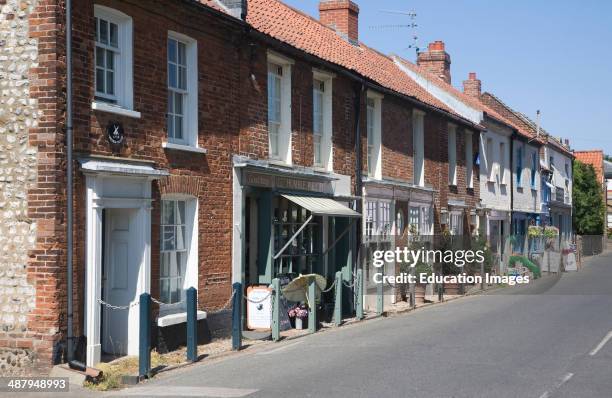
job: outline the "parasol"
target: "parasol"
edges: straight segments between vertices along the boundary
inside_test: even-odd
[[[307,302],[308,306],[312,308],[308,300],[308,288],[310,281],[314,279],[315,285],[315,293],[316,301],[320,301],[321,291],[325,289],[327,282],[323,276],[316,274],[308,274],[306,275],[300,275],[287,284],[282,290],[282,293],[287,300],[298,302]]]

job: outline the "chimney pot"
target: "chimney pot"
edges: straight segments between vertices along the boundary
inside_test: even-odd
[[[445,51],[445,45],[443,41],[438,40],[431,43],[430,43],[428,47],[429,51]]]
[[[450,66],[451,62],[449,54],[445,50],[445,45],[443,41],[436,41],[428,45],[428,50],[424,52],[420,52],[417,57],[417,64],[449,84],[451,84]]]
[[[466,95],[477,98],[480,98],[481,94],[481,81],[477,77],[475,72],[470,72],[468,75],[468,80],[463,81],[463,91]]]
[[[319,4],[319,18],[321,23],[336,30],[340,34],[345,36],[351,43],[358,44],[358,20],[359,8],[356,3],[350,0],[321,0]]]

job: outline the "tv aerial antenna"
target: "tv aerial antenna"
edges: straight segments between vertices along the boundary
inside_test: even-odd
[[[409,11],[389,10],[385,9],[379,11],[384,13],[393,14],[409,18],[409,23],[405,24],[388,24],[369,26],[370,29],[397,29],[406,28],[411,29],[411,41],[408,47],[403,50],[414,49],[417,55],[418,55],[420,49],[418,43],[418,36],[416,28],[418,27],[416,21],[417,13],[414,11]]]

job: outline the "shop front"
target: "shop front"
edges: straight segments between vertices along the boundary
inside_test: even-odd
[[[376,300],[378,284],[374,280],[374,274],[382,272],[389,276],[395,276],[401,271],[395,263],[386,263],[382,270],[373,266],[372,261],[374,250],[393,250],[397,247],[409,246],[413,244],[427,246],[433,242],[433,207],[434,191],[428,188],[418,187],[408,183],[390,180],[365,179],[363,186],[363,205],[364,213],[362,229],[363,233],[362,255],[364,274],[364,309],[369,310],[374,310],[377,304]],[[383,301],[384,305],[395,303],[399,293],[399,288],[387,284],[383,286]]]
[[[356,198],[351,195],[350,176],[314,172],[296,168],[285,168],[258,161],[237,158],[234,162],[234,221],[233,252],[234,282],[241,282],[245,288],[270,285],[275,277],[287,282],[302,274],[319,274],[325,278],[328,286],[333,284],[336,271],[342,271],[342,278],[349,286],[353,279],[356,251],[356,225],[361,215],[355,211]],[[347,292],[343,295],[343,308],[352,309],[352,295]],[[324,296],[321,306],[325,309],[326,304]]]

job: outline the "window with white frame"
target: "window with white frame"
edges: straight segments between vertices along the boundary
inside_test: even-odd
[[[282,119],[281,114],[282,94],[281,96],[282,74],[282,67],[278,65],[270,63],[268,66],[268,121],[269,143],[269,152],[271,158],[279,158],[279,143]]]
[[[473,133],[467,130],[465,132],[465,151],[466,173],[466,182],[467,188],[473,188],[473,145],[472,141]]]
[[[413,235],[420,235],[421,218],[421,214],[420,207],[410,206],[409,209],[408,223],[409,227],[409,232]]]
[[[133,105],[132,48],[132,18],[117,10],[95,4],[94,9],[95,30],[94,34],[95,40],[94,64],[95,68],[95,101],[109,103],[127,109],[132,109]]]
[[[167,106],[167,133],[168,141],[172,143],[191,146],[197,146],[198,129],[197,124],[198,117],[197,110],[197,45],[196,41],[179,33],[169,32],[167,43],[167,87],[168,91]]]
[[[531,178],[531,188],[536,190],[537,182],[536,178],[538,165],[537,162],[537,151],[533,151],[532,153]]]
[[[368,92],[367,101],[367,111],[366,115],[367,131],[367,164],[368,176],[377,179],[382,179],[381,154],[381,109],[382,95],[372,92]]]
[[[432,209],[430,205],[417,203],[415,204],[411,204],[409,208],[408,223],[409,231],[411,235],[416,235],[425,236],[433,234],[433,224]]]
[[[506,159],[506,146],[504,142],[500,142],[499,145],[499,164],[498,177],[499,183],[503,185],[507,184],[506,175],[506,166],[507,168]]]
[[[368,239],[375,237],[375,236],[384,241],[389,239],[392,231],[392,226],[391,205],[389,201],[383,200],[368,200],[366,203],[365,226],[365,234]]]
[[[268,73],[267,90],[269,150],[269,158],[280,161],[286,164],[291,164],[291,65],[291,61],[279,55],[269,52],[268,55]]]
[[[451,235],[461,235],[463,232],[463,221],[462,212],[460,211],[451,211],[449,215],[449,230]]]
[[[313,138],[314,166],[329,171],[333,170],[332,126],[332,76],[318,71],[313,71]]]
[[[449,173],[448,177],[449,179],[448,184],[453,186],[457,186],[457,156],[456,158],[457,151],[456,146],[457,148],[456,125],[448,123],[448,159]]]
[[[168,304],[180,303],[186,266],[188,249],[186,241],[187,228],[185,217],[185,201],[179,200],[162,200],[161,239],[160,276],[160,295],[161,301]]]
[[[371,239],[376,233],[376,226],[378,217],[377,216],[377,202],[373,201],[366,201],[366,206],[365,229],[365,233],[366,237]]]
[[[424,119],[425,113],[415,109],[413,112],[412,126],[413,132],[413,183],[418,186],[425,186],[424,170],[425,166],[424,161]]]
[[[160,247],[160,300],[166,304],[178,304],[184,301],[184,290],[191,286],[197,286],[197,249],[193,247],[197,245],[197,226],[196,217],[197,209],[196,198],[164,198],[161,202]]]
[[[522,187],[523,162],[523,150],[522,146],[517,146],[516,156],[517,160],[516,165],[516,179],[517,187]]]
[[[493,150],[493,139],[489,137],[486,140],[486,150],[485,152],[488,176],[488,182],[495,182],[495,171],[496,167],[495,158]]]
[[[390,202],[386,201],[379,201],[379,221],[378,230],[383,239],[386,239],[390,237],[392,225],[392,219],[390,209],[391,209]]]
[[[374,162],[373,158],[374,146],[374,116],[375,106],[373,98],[367,98],[367,117],[366,115],[367,122],[367,159],[368,175],[374,175]]]

